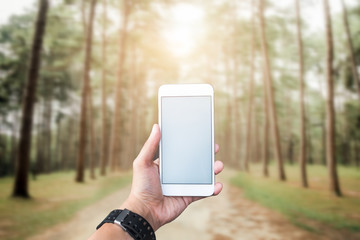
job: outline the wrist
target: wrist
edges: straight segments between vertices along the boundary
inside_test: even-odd
[[[133,238],[125,231],[119,226],[116,225],[111,223],[106,223],[102,225],[102,227],[97,230],[88,240],[103,239],[116,239],[129,240],[133,240]]]
[[[141,204],[140,201],[138,201],[135,199],[129,197],[120,207],[120,209],[125,209],[125,208],[135,213],[136,213],[146,219],[153,229],[155,231],[160,227],[157,223],[157,221],[155,221],[151,211],[149,207],[144,204]]]

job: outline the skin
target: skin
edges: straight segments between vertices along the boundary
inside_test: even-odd
[[[163,196],[161,189],[159,170],[159,159],[153,161],[153,160],[158,148],[161,136],[159,126],[155,124],[149,137],[139,154],[133,163],[133,178],[131,191],[127,199],[118,209],[128,209],[142,216],[148,221],[155,231],[165,224],[170,222],[177,218],[192,202],[202,199],[203,197],[179,197]],[[122,228],[114,224],[106,223],[89,238],[90,240],[101,239],[132,239]],[[224,166],[221,161],[216,161],[214,165],[214,170],[215,174],[219,173],[223,170]],[[220,183],[216,183],[213,196],[218,195],[224,186]],[[215,143],[215,153],[219,152],[219,146]]]

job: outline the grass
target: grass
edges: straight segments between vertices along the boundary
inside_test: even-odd
[[[131,173],[125,173],[99,178],[96,180],[88,180],[84,183],[75,183],[74,178],[75,174],[72,170],[71,172],[59,172],[46,175],[39,175],[36,181],[30,180],[30,193],[32,197],[30,200],[19,199],[10,197],[13,181],[12,177],[0,179],[0,238],[9,240],[24,239],[56,224],[69,219],[78,211],[87,206],[101,199],[131,182]]]
[[[323,166],[308,166],[308,179],[310,188],[305,189],[300,186],[300,174],[298,165],[286,165],[287,182],[280,182],[276,177],[276,165],[270,165],[271,177],[266,178],[261,175],[261,165],[255,165],[251,167],[251,174],[239,173],[236,177],[231,180],[233,184],[243,189],[245,197],[258,202],[263,205],[284,214],[293,224],[311,232],[316,232],[320,231],[317,225],[324,225],[339,230],[343,230],[353,232],[360,232],[360,170],[355,168],[343,167],[338,168],[343,197],[337,197],[328,191],[328,174],[327,169]]]

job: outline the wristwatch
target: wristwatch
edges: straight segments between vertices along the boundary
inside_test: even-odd
[[[153,229],[149,223],[141,216],[127,209],[122,210],[117,209],[110,212],[106,218],[95,228],[98,229],[104,224],[107,223],[113,223],[118,225],[132,237],[136,240],[156,240],[155,234]]]

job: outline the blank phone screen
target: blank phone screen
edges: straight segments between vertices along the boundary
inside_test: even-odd
[[[212,101],[211,96],[188,96],[174,97],[161,97],[161,139],[162,183],[165,184],[212,184],[212,112]]]

